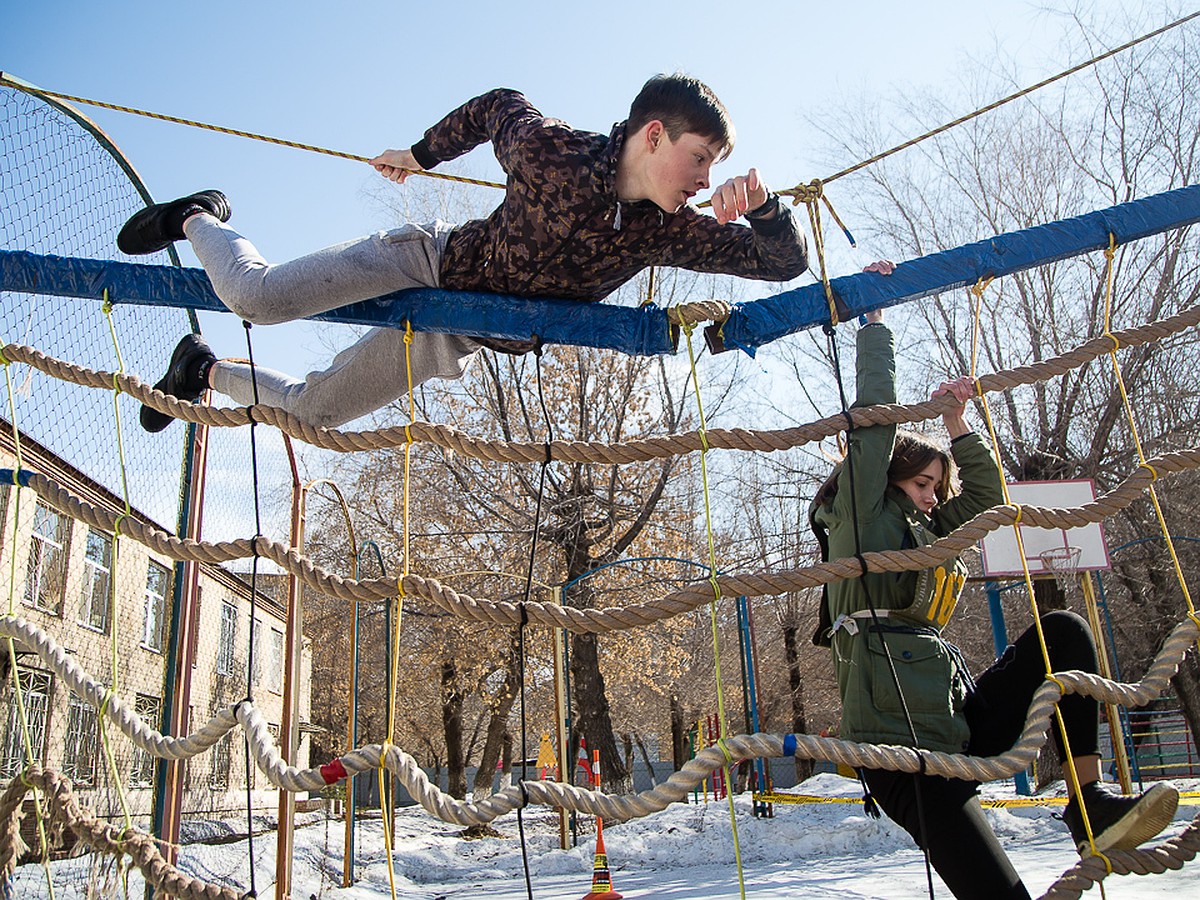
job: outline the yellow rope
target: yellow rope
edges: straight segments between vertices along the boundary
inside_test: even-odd
[[[991,103],[974,111],[833,174],[823,180],[827,183],[871,165],[905,149],[991,111],[1118,54],[1139,44],[1200,17],[1200,10],[1141,36],[1057,74]]]
[[[386,795],[386,757],[394,737],[399,648],[404,598],[404,579],[410,572],[410,536],[411,454],[414,440],[407,424],[405,428],[404,461],[402,491],[402,571],[397,580],[397,614],[393,633],[390,637],[392,650],[387,717],[387,734],[380,757],[377,773],[389,883],[392,899],[397,897],[393,857],[393,835],[388,811],[383,805]],[[411,351],[414,334],[411,323],[406,320],[404,338],[410,424],[416,420]]]
[[[1120,344],[1111,333],[1111,319],[1114,278],[1114,261],[1116,250],[1115,235],[1110,234],[1109,247],[1104,251],[1105,261],[1105,285],[1104,334],[1112,339],[1114,346],[1110,354],[1115,378],[1130,427],[1130,432],[1136,448],[1140,468],[1145,468],[1151,473],[1151,483],[1147,488],[1162,535],[1171,557],[1175,573],[1186,603],[1189,615],[1196,615],[1196,609],[1172,538],[1153,483],[1157,478],[1157,474],[1147,461],[1119,363],[1116,358],[1116,349]],[[1196,644],[1200,648],[1200,637]]]
[[[39,88],[0,76],[0,85],[14,88],[33,95],[77,103],[229,135],[358,162],[368,162],[372,157],[357,155],[313,145],[277,138],[253,132],[244,131],[173,116]],[[504,189],[504,184],[461,176],[418,169],[412,170],[413,174],[478,186]]]
[[[812,234],[815,254],[818,261],[819,275],[824,291],[829,310],[831,325],[836,326],[839,322],[839,317],[826,266],[824,247],[824,239],[819,201],[820,187],[818,182],[817,186],[818,194],[808,194],[802,199],[797,196],[797,202],[804,202],[810,221],[810,229]]]
[[[726,758],[723,767],[734,851],[741,899],[745,900],[746,895],[743,865],[734,806],[730,766],[731,758],[724,745],[724,740],[728,735],[728,726],[724,700],[723,683],[721,671],[717,607],[722,595],[717,573],[715,543],[707,465],[708,445],[705,437],[706,425],[692,336],[695,325],[685,323],[682,328],[686,341],[692,382],[696,400],[701,440],[700,462],[710,574],[709,578],[713,591],[713,598],[709,605],[714,658],[714,670],[718,708],[718,743]]]
[[[16,403],[11,374],[11,362],[6,358],[0,357],[4,368],[6,387],[14,445],[13,544],[15,548],[19,533],[21,486],[19,476],[22,466],[21,443]],[[34,753],[21,680],[20,666],[13,639],[9,637],[6,641],[9,656],[14,698],[16,705],[27,766],[36,764],[38,758]],[[49,841],[45,824],[45,815],[41,793],[37,788],[25,781],[25,771],[23,767],[21,777],[23,782],[30,788],[39,842],[39,854],[46,881],[49,900],[55,900],[54,887],[49,867]],[[16,553],[10,553],[10,572],[8,598],[8,614],[13,617],[16,613],[15,595],[17,580]]]
[[[122,488],[123,511],[114,522],[112,554],[109,581],[108,611],[110,635],[110,678],[98,716],[101,739],[111,779],[116,788],[125,823],[124,831],[132,828],[133,823],[123,783],[112,750],[107,723],[107,709],[118,687],[118,664],[119,658],[117,590],[117,575],[120,552],[120,524],[125,519],[131,517],[132,511],[129,496],[126,459],[124,453],[119,399],[121,394],[118,376],[124,373],[124,363],[113,317],[108,289],[103,290],[102,308],[113,345],[118,367],[113,378],[113,405],[119,466]]]
[[[1001,456],[998,438],[986,396],[979,388],[977,369],[978,340],[984,293],[992,281],[989,277],[986,283],[981,280],[970,290],[976,299],[973,305],[973,331],[971,365],[971,377],[975,379],[977,393],[984,416],[991,442],[1005,503],[1011,504],[1011,497],[1000,461]],[[1031,609],[1033,624],[1042,656],[1046,678],[1057,684],[1061,693],[1065,693],[1064,686],[1054,676],[1025,550],[1019,513],[1012,526],[1018,557],[1021,561],[1023,578]],[[1080,797],[1080,787],[1073,753],[1059,704],[1055,702],[1054,716],[1064,753],[1066,777],[1074,796]],[[1092,854],[1102,856],[1095,846],[1093,832],[1085,805],[1080,798],[1079,807]]]

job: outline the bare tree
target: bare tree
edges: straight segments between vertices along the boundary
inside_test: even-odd
[[[843,188],[859,206],[851,216],[872,231],[875,243],[895,247],[898,255],[923,255],[1001,233],[1061,219],[1193,182],[1200,159],[1200,100],[1189,87],[1200,74],[1195,35],[1182,28],[1095,67],[1057,91],[1050,90],[982,117],[864,171]],[[1195,305],[1200,297],[1200,259],[1190,227],[1115,248],[1113,294],[1106,292],[1104,255],[1052,263],[1006,278],[987,289],[979,324],[978,371],[999,370],[1051,358],[1103,332],[1109,310],[1113,330],[1160,319]],[[991,399],[1002,467],[1012,479],[1092,477],[1103,492],[1137,468],[1137,450],[1111,363],[1101,361],[1026,388]],[[1121,377],[1147,454],[1194,445],[1200,433],[1197,335],[1194,330],[1144,347],[1122,349],[1118,355]],[[972,370],[975,317],[969,294],[933,296],[896,315],[906,347],[901,394],[919,400],[941,378]],[[1177,587],[1142,570],[1119,577],[1125,589],[1109,600],[1121,637],[1117,651],[1127,659],[1146,660],[1182,613]],[[888,123],[848,117],[826,132],[840,158],[864,157],[890,143],[895,129],[918,131],[958,114],[929,96],[908,95],[890,106]],[[1164,508],[1170,530],[1191,527],[1200,498],[1193,479],[1178,479],[1159,490],[1173,498]],[[1139,504],[1105,524],[1111,547],[1154,532],[1158,526],[1149,504]],[[1200,696],[1194,661],[1188,661],[1174,681],[1194,734],[1200,734],[1200,722],[1182,698]],[[1069,26],[1079,57],[1091,56],[1105,44],[1081,15]],[[999,96],[1012,86],[985,76],[972,89],[977,100]],[[1144,23],[1145,12],[1121,29],[1135,34]],[[1146,616],[1146,608],[1175,610],[1173,615]]]

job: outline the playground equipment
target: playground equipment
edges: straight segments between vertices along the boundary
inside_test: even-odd
[[[10,399],[13,463],[3,477],[20,503],[44,506],[104,534],[144,546],[175,564],[180,614],[171,627],[172,656],[163,680],[182,688],[172,702],[187,705],[190,630],[202,612],[198,589],[201,570],[238,560],[271,560],[288,573],[288,600],[278,605],[286,632],[285,697],[276,731],[255,698],[213,710],[207,722],[188,721],[184,710],[164,711],[161,731],[121,697],[114,678],[106,685],[41,628],[12,614],[0,618],[0,630],[18,670],[17,648],[46,667],[92,710],[98,722],[115,724],[138,752],[173,762],[162,771],[182,773],[181,760],[207,752],[230,762],[227,736],[239,728],[245,737],[247,785],[255,769],[281,791],[280,865],[286,866],[290,795],[330,785],[374,769],[394,773],[423,806],[448,821],[476,825],[530,802],[621,818],[647,814],[685,796],[692,787],[736,758],[801,755],[848,764],[978,779],[1002,777],[1024,768],[1036,752],[1057,699],[1072,690],[1129,706],[1147,702],[1162,690],[1178,658],[1200,635],[1194,609],[1176,628],[1141,683],[1126,686],[1102,677],[1061,674],[1045,683],[1030,708],[1024,733],[1012,750],[990,760],[862,745],[804,735],[723,735],[662,786],[632,797],[613,797],[555,782],[528,781],[481,802],[455,801],[429,783],[411,756],[389,742],[356,748],[319,767],[298,766],[295,714],[301,681],[300,585],[354,602],[391,600],[397,594],[479,621],[601,632],[636,627],[710,604],[722,593],[751,597],[809,587],[870,571],[896,571],[950,558],[989,533],[1019,525],[1062,529],[1100,521],[1151,489],[1153,481],[1200,466],[1200,449],[1143,458],[1122,484],[1099,499],[1067,510],[1011,503],[987,513],[927,549],[873,554],[780,572],[719,575],[643,603],[618,609],[583,610],[538,603],[515,604],[459,594],[437,581],[405,572],[397,578],[342,578],[306,559],[295,533],[287,545],[255,530],[253,538],[223,541],[201,540],[198,517],[179,514],[175,534],[157,524],[173,518],[165,513],[142,514],[136,492],[123,498],[109,486],[121,480],[79,452],[67,467],[53,465],[75,419],[67,415],[43,435],[46,452],[21,456],[18,439],[31,405]],[[795,446],[833,434],[848,422],[921,421],[940,413],[936,401],[903,408],[860,410],[801,428],[762,434],[711,431],[620,446],[480,442],[428,424],[361,436],[316,429],[269,409],[213,410],[168,399],[122,371],[96,371],[95,353],[81,366],[25,345],[4,344],[4,360],[66,383],[77,401],[97,389],[119,391],[112,402],[119,411],[141,401],[195,424],[179,485],[194,499],[210,436],[250,422],[276,425],[287,435],[344,452],[428,440],[486,459],[622,462],[727,447],[745,451]],[[35,791],[35,819],[65,826],[103,853],[129,853],[159,890],[188,898],[208,889],[174,869],[128,815],[122,829],[83,817],[59,776],[44,771],[28,753],[20,778],[14,777],[0,801],[0,815],[14,815],[27,793]],[[1026,267],[1097,245],[1097,228],[1108,245],[1200,220],[1196,190],[1185,189],[1060,224],[1051,230],[1013,235],[1029,254],[1005,251]],[[13,292],[128,299],[132,293],[112,277],[159,278],[153,265],[135,273],[95,258],[72,255],[61,265],[52,253],[24,248],[0,255],[0,291]],[[980,395],[1045,378],[1124,348],[1194,327],[1200,317],[1193,309],[1140,328],[1106,333],[1059,360],[978,378]],[[1195,856],[1200,842],[1195,824],[1154,850],[1110,854],[1106,861],[1084,860],[1064,875],[1063,885],[1089,884],[1112,872],[1159,871]],[[921,264],[901,271],[888,297],[855,293],[862,281],[833,282],[849,313],[999,273],[986,261],[936,281]],[[767,305],[785,322],[740,331],[736,312],[724,332],[724,343],[752,349],[780,328],[793,329],[807,322],[799,297]],[[52,559],[58,533],[43,514],[37,546]],[[179,800],[156,818],[166,841],[179,820]],[[253,575],[248,592],[250,647],[261,599]],[[0,866],[15,863],[16,842],[0,847]],[[17,118],[45,116],[31,99]],[[246,688],[254,684],[253,652],[247,658]],[[980,248],[938,264],[956,267]],[[94,576],[105,559],[101,548],[91,560]],[[1043,566],[1063,566],[1064,559],[1039,557]],[[285,870],[277,876],[278,891],[288,890]],[[79,275],[92,279],[85,289],[70,282]],[[229,621],[236,623],[241,607],[231,602]],[[127,192],[119,216],[137,201]],[[23,464],[35,458],[45,464],[45,472]],[[181,774],[175,778],[175,797],[184,788]],[[660,335],[671,327],[661,323],[651,329]],[[117,782],[121,767],[108,766]],[[744,317],[756,322],[755,306]],[[989,247],[1008,246],[998,237]]]

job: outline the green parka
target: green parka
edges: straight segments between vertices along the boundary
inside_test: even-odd
[[[961,711],[971,680],[958,651],[939,635],[954,608],[966,577],[965,567],[957,560],[925,571],[898,573],[871,573],[829,585],[827,595],[832,627],[832,652],[843,708],[841,737],[851,740],[883,744],[914,745],[883,650],[886,641],[921,748],[962,753],[969,739],[969,730]],[[927,545],[990,507],[1003,503],[1003,491],[994,457],[978,434],[970,433],[953,441],[950,451],[960,473],[962,492],[937,506],[930,517],[919,511],[904,492],[888,484],[887,475],[896,433],[895,425],[867,427],[850,433],[848,444],[854,478],[844,462],[838,475],[838,491],[829,503],[811,508],[811,520],[828,534],[828,558],[854,557],[856,549],[851,501],[856,502],[862,552],[894,550]],[[860,328],[857,337],[857,378],[855,407],[896,402],[895,355],[892,333],[882,322]],[[872,603],[881,616],[880,625],[852,614],[869,610]]]

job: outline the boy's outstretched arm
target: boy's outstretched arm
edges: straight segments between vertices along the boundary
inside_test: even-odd
[[[422,170],[410,148],[400,150],[388,149],[368,162],[384,177],[398,183],[403,183],[410,174]]]

